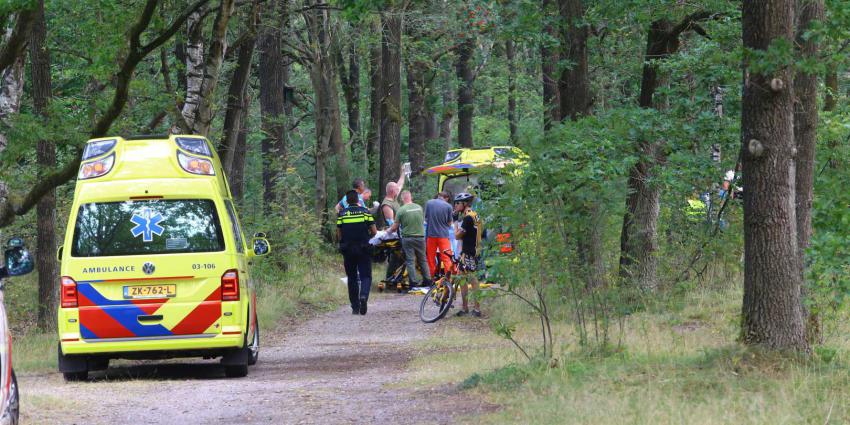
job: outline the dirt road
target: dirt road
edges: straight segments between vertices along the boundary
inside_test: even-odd
[[[353,316],[346,307],[308,321],[292,329],[276,332],[265,327],[259,363],[251,369],[248,378],[226,379],[216,361],[188,360],[163,364],[122,365],[93,375],[91,382],[66,384],[58,373],[21,376],[23,423],[42,424],[286,424],[453,423],[457,418],[458,407],[482,411],[493,409],[476,399],[468,399],[453,388],[401,388],[398,384],[406,377],[406,365],[414,358],[417,348],[413,345],[446,324],[424,325],[417,318],[418,297],[374,294],[367,316]],[[447,409],[432,409],[439,404],[445,405]]]

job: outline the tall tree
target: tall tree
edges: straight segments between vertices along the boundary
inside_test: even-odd
[[[621,234],[620,275],[631,283],[645,290],[654,290],[658,284],[656,253],[658,249],[657,234],[661,188],[656,178],[665,157],[663,140],[652,140],[644,137],[639,140],[637,148],[639,159],[630,169],[628,179],[628,192]],[[681,35],[687,31],[694,30],[701,34],[705,33],[698,23],[712,17],[712,12],[700,11],[687,16],[675,25],[669,20],[665,18],[654,21],[650,26],[643,66],[641,85],[638,103],[641,108],[650,108],[661,109],[665,107],[655,95],[657,90],[665,79],[659,68],[659,62],[667,59],[679,49]]]
[[[55,256],[56,240],[55,212],[56,208],[55,191],[51,188],[38,203],[36,210],[37,218],[37,246],[36,263],[38,270],[38,303],[37,323],[40,330],[47,331],[55,328],[55,323],[58,288],[58,268]],[[31,75],[34,112],[45,120],[48,118],[49,103],[52,95],[52,85],[50,71],[50,54],[46,44],[46,29],[43,0],[39,0],[30,39]],[[49,140],[38,140],[37,145],[37,163],[45,169],[53,169],[56,164],[55,144]]]
[[[557,30],[552,23],[555,19],[554,4],[553,0],[542,0],[541,5],[541,13],[544,25],[540,48],[542,68],[543,102],[544,112],[543,122],[545,131],[549,130],[553,122],[557,122],[560,118],[560,102],[557,85],[558,80],[557,73],[559,58],[557,50],[552,47],[558,38]]]
[[[301,46],[300,50],[306,53],[306,60],[308,64],[311,83],[314,91],[314,110],[317,146],[316,151],[316,186],[315,207],[323,225],[327,220],[328,177],[327,170],[327,162],[331,159],[335,167],[334,174],[336,181],[334,194],[340,196],[349,187],[351,182],[347,147],[342,139],[341,128],[341,117],[337,84],[337,66],[334,62],[333,54],[336,25],[332,22],[329,9],[322,7],[318,7],[318,3],[302,12],[306,24],[309,46]]]
[[[187,31],[185,44],[178,42],[176,46],[176,54],[183,64],[184,68],[177,67],[180,74],[178,80],[185,89],[186,95],[180,112],[184,120],[178,123],[183,127],[180,131],[184,133],[191,133],[200,100],[200,95],[204,74],[204,40],[203,27],[204,19],[207,15],[203,9],[192,13],[186,23]],[[181,72],[185,67],[185,73]]]
[[[559,0],[559,11],[562,23],[560,33],[561,48],[559,54],[569,64],[563,65],[558,82],[559,113],[561,121],[570,120],[575,121],[582,117],[592,115],[592,101],[588,71],[587,44],[589,33],[589,27],[584,21],[584,7],[581,0]],[[593,288],[605,286],[605,272],[602,236],[603,227],[601,222],[603,217],[600,207],[596,202],[580,211],[587,218],[588,222],[583,234],[578,237],[578,257],[587,288]]]
[[[809,246],[812,234],[812,209],[815,151],[817,135],[818,115],[817,74],[801,70],[794,77],[793,84],[795,101],[794,124],[794,134],[796,153],[794,157],[795,174],[795,204],[798,258],[805,296],[805,251]],[[824,8],[823,0],[797,0],[797,9],[799,13],[796,35],[796,42],[799,49],[799,54],[802,60],[817,60],[818,44],[815,39],[805,35],[811,29],[813,22],[823,20]],[[809,342],[819,342],[820,336],[819,320],[816,313],[808,314],[807,338]],[[808,313],[804,302],[803,309]]]
[[[282,52],[282,37],[289,25],[288,0],[276,0],[269,9],[268,23],[264,24],[259,43],[259,97],[261,113],[261,124],[264,137],[261,143],[263,170],[263,200],[267,211],[277,200],[282,207],[280,211],[286,211],[286,191],[277,191],[277,184],[281,172],[285,175],[288,166],[287,153],[287,117],[285,93],[289,78],[289,64]]]
[[[383,89],[382,76],[382,69],[383,63],[381,58],[382,50],[382,23],[380,19],[372,18],[371,24],[371,31],[373,35],[377,35],[377,41],[370,41],[369,53],[370,108],[369,125],[366,144],[367,170],[369,177],[373,179],[378,171],[379,162],[375,160],[379,157],[379,151],[381,144],[381,114]]]
[[[517,140],[517,131],[516,76],[516,64],[515,59],[516,51],[514,41],[509,39],[505,41],[505,50],[508,68],[508,119],[510,140],[512,144],[516,144]]]
[[[247,99],[248,82],[251,74],[256,38],[256,29],[259,17],[259,0],[255,0],[246,20],[245,32],[239,37],[240,41],[237,51],[236,67],[233,72],[228,90],[223,128],[223,138],[219,152],[223,154],[223,165],[227,174],[230,178],[230,186],[235,198],[240,200],[244,191],[244,182],[237,177],[244,175],[244,146],[239,146],[239,135],[244,132],[245,123],[242,119],[247,116],[244,111],[250,106]]]
[[[413,175],[418,175],[425,167],[425,162],[426,122],[427,118],[426,113],[426,88],[428,84],[426,74],[428,67],[422,63],[423,62],[418,60],[407,64],[408,112],[408,156],[411,164],[411,168]]]
[[[217,11],[209,44],[209,50],[206,55],[203,67],[203,78],[200,83],[196,104],[187,101],[184,106],[184,116],[188,116],[187,123],[190,127],[192,134],[208,135],[213,117],[213,95],[219,80],[222,65],[227,47],[227,29],[229,21],[235,7],[236,0],[221,0]],[[185,108],[189,108],[188,114]]]
[[[747,194],[744,198],[744,232],[745,254],[744,292],[742,312],[742,339],[746,344],[763,346],[771,349],[808,350],[801,304],[801,283],[795,211],[795,186],[793,92],[793,75],[789,67],[768,63],[755,63],[751,61],[769,62],[766,52],[773,46],[794,44],[794,0],[744,0],[742,9],[743,43],[748,54],[745,63],[741,122],[743,181]]]
[[[380,169],[379,190],[381,200],[385,195],[386,184],[391,181],[396,181],[400,176],[401,125],[402,121],[401,96],[401,57],[402,41],[401,37],[403,26],[401,10],[391,8],[381,13],[382,27],[381,71],[382,89],[381,102],[380,151]]]
[[[452,143],[452,135],[453,123],[456,113],[455,109],[454,92],[447,80],[442,87],[442,110],[443,110],[439,126],[439,138],[442,142],[445,150],[451,149]]]
[[[458,142],[461,147],[470,148],[474,147],[473,134],[474,92],[474,86],[475,74],[472,68],[471,60],[475,49],[475,38],[471,35],[467,35],[459,44],[457,48],[456,72],[458,79],[457,107],[458,119]]]
[[[355,40],[350,40],[346,47],[340,46],[337,50],[337,63],[339,68],[338,72],[346,106],[347,118],[347,124],[349,135],[348,145],[355,151],[359,151],[363,155],[361,158],[368,162],[367,150],[365,146],[361,146],[362,138],[360,134],[361,130],[360,121],[360,95],[361,90],[360,81],[360,65],[359,54]]]

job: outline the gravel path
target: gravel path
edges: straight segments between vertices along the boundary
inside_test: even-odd
[[[250,369],[248,378],[226,380],[217,362],[191,359],[155,364],[123,365],[92,375],[92,382],[65,384],[58,373],[21,376],[24,423],[45,424],[129,424],[143,423],[166,424],[282,424],[453,423],[460,411],[490,411],[493,407],[459,393],[452,388],[398,388],[406,376],[406,367],[416,353],[412,343],[426,338],[441,325],[423,325],[417,317],[419,297],[390,294],[374,294],[367,316],[352,316],[348,307],[315,318],[287,331],[264,330],[259,363]],[[433,405],[443,405],[444,409],[433,409]]]

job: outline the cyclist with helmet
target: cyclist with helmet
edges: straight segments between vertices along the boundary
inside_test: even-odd
[[[481,229],[479,216],[472,208],[474,196],[465,192],[454,196],[454,210],[458,217],[459,224],[455,231],[455,236],[461,244],[461,252],[459,268],[460,272],[465,275],[472,286],[473,293],[477,294],[479,287],[477,272],[480,262]],[[463,316],[470,314],[468,304],[468,287],[465,283],[461,286],[462,304],[462,310],[458,312],[456,316]],[[481,317],[480,304],[476,297],[471,315],[475,317]]]

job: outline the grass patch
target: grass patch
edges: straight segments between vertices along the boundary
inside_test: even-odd
[[[845,320],[839,320],[827,335],[826,345],[815,348],[813,357],[805,358],[761,352],[735,344],[741,295],[739,289],[698,289],[683,295],[676,310],[646,309],[629,316],[612,342],[618,350],[581,350],[574,344],[577,339],[569,320],[558,320],[554,329],[561,346],[556,348],[557,367],[537,361],[525,362],[509,344],[494,336],[460,331],[447,322],[444,329],[433,337],[434,351],[424,353],[412,367],[411,384],[454,384],[504,407],[498,412],[469,420],[476,423],[596,424],[651,423],[745,424],[850,423],[850,363],[846,360],[850,347],[845,335],[850,328]],[[518,323],[516,337],[527,347],[534,349],[539,330],[522,309],[501,302],[487,306],[493,317]]]

